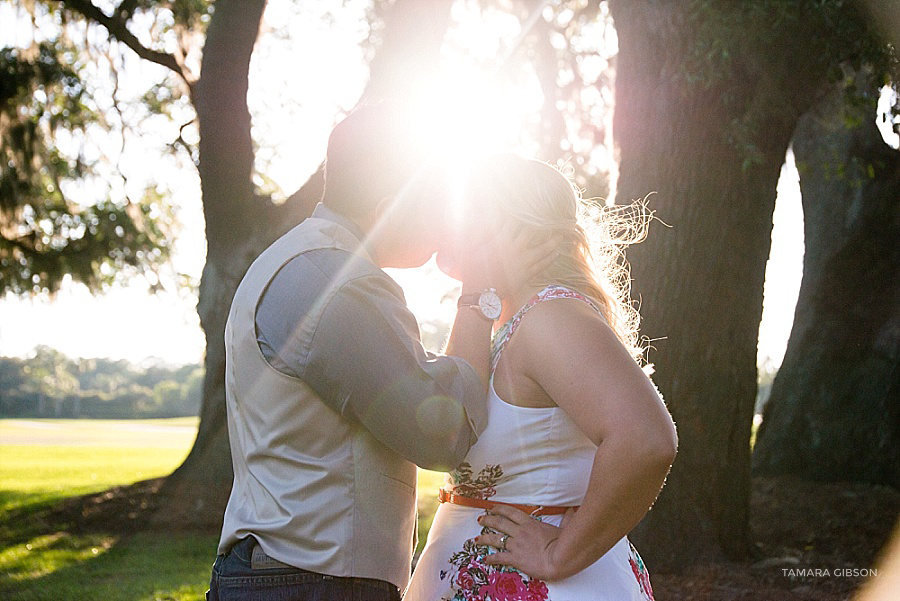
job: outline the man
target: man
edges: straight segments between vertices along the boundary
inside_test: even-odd
[[[289,588],[293,599],[397,599],[408,581],[415,540],[416,502],[416,464],[431,469],[451,469],[460,463],[486,423],[485,400],[493,311],[476,308],[480,296],[494,300],[491,277],[474,260],[464,275],[463,293],[473,296],[473,308],[459,311],[447,350],[455,356],[434,356],[423,350],[415,317],[407,309],[401,289],[381,268],[421,266],[436,250],[444,221],[439,212],[446,204],[432,178],[421,176],[422,157],[396,109],[378,106],[359,109],[334,128],[328,142],[323,199],[311,216],[269,247],[251,266],[236,292],[226,327],[226,389],[229,432],[235,476],[207,599],[281,599]]]

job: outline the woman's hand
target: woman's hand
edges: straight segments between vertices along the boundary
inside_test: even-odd
[[[546,532],[539,539],[527,530],[521,531],[521,516],[499,507],[494,509],[514,522],[501,521],[498,525],[510,535],[506,545],[514,550],[513,565],[558,578],[566,577],[590,566],[611,549],[640,522],[657,497],[677,451],[677,435],[670,415],[653,384],[618,339],[615,333],[587,303],[569,298],[536,304],[516,332],[517,363],[510,364],[538,384],[597,447],[585,495],[578,510],[553,541]],[[530,537],[518,540],[534,548],[526,548],[516,543],[516,535]]]
[[[485,563],[492,565],[506,565],[517,569],[531,577],[546,581],[555,581],[567,575],[557,564],[554,552],[559,537],[574,513],[573,509],[565,514],[559,527],[544,523],[513,507],[497,505],[487,514],[479,518],[479,524],[500,532],[481,535],[475,539],[476,544],[496,547],[500,552],[486,556]],[[501,539],[506,536],[505,542]]]

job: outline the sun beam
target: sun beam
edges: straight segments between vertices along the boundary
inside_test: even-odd
[[[526,150],[522,147],[526,139],[523,134],[536,114],[543,100],[538,84],[524,85],[519,81],[514,84],[498,73],[460,64],[447,66],[439,75],[432,77],[419,94],[411,100],[411,125],[433,153],[432,158],[446,169],[450,183],[456,189],[453,197],[461,201],[462,188],[470,165],[481,157],[503,151]],[[462,218],[462,202],[455,202],[452,214],[458,218]]]

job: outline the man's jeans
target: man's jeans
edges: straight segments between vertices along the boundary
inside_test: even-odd
[[[257,543],[251,536],[237,543],[227,554],[218,556],[213,567],[210,588],[205,597],[208,601],[399,601],[400,593],[393,584],[379,580],[360,578],[343,578],[324,575],[295,568],[273,567],[253,568],[251,561],[252,552]]]

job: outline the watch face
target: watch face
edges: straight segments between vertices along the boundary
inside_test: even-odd
[[[484,315],[490,319],[494,320],[498,319],[502,311],[502,303],[500,298],[494,291],[484,291],[479,298],[479,307]]]

